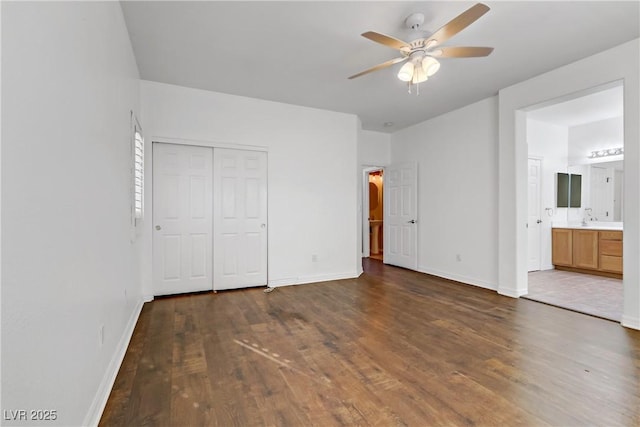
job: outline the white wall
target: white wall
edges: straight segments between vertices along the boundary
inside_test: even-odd
[[[569,148],[569,160],[569,165],[590,163],[588,157],[591,151],[602,149],[624,147],[624,128],[623,117],[617,117],[598,121],[570,127],[568,128]]]
[[[2,410],[48,409],[57,411],[57,421],[45,421],[40,424],[72,426],[97,422],[142,303],[135,245],[131,243],[130,196],[130,110],[138,108],[138,73],[119,2],[76,2],[60,3],[2,2],[2,292]],[[100,345],[100,330],[104,324],[104,344]]]
[[[386,133],[372,131],[362,130],[358,141],[359,153],[359,164],[363,166],[386,166],[390,164],[390,149],[391,135]]]
[[[271,286],[312,282],[357,276],[360,252],[358,207],[357,148],[359,125],[358,117],[352,115],[290,105],[146,81],[141,81],[141,94],[143,121],[147,140],[192,140],[204,145],[230,144],[240,148],[262,147],[268,149],[268,198],[269,210],[268,279]],[[146,258],[145,293],[153,294],[150,264],[151,250],[147,249]],[[151,222],[145,229],[146,248],[151,247]],[[146,197],[146,212],[152,211],[152,198]],[[151,195],[151,180],[147,179],[146,195]],[[150,149],[145,160],[151,162]],[[312,263],[314,253],[319,261]]]
[[[529,157],[541,157],[541,194],[540,217],[542,221],[541,228],[541,268],[544,270],[553,268],[551,257],[551,230],[552,222],[567,221],[567,208],[556,208],[556,172],[567,172],[568,146],[568,129],[565,127],[542,122],[535,120],[527,119],[527,133],[528,153]],[[552,212],[553,216],[549,216],[547,212]],[[544,210],[551,207],[551,211]]]
[[[638,120],[640,113],[639,57],[640,41],[637,39],[501,90],[499,96],[499,293],[518,297],[526,292],[527,275],[526,194],[527,183],[526,174],[527,148],[525,135],[526,121],[523,109],[531,106],[620,80],[624,81],[624,129],[625,151],[624,168],[625,172],[624,205],[624,306],[622,320],[623,325],[640,329],[640,230],[640,124]]]
[[[418,162],[418,267],[420,271],[492,289],[497,289],[497,196],[497,144],[498,140],[497,97],[492,97],[392,134],[391,159],[393,163],[414,160]],[[455,259],[460,254],[461,262]]]

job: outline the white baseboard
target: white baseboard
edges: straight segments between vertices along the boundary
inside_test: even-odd
[[[355,271],[348,272],[331,274],[310,276],[301,276],[288,278],[269,280],[268,286],[273,288],[276,287],[297,285],[329,281],[349,279],[357,278],[360,275]]]
[[[116,378],[125,355],[144,303],[145,299],[141,298],[134,309],[119,341],[110,363],[106,371],[95,395],[90,408],[83,422],[83,426],[98,426],[100,420]]]
[[[294,285],[298,284],[298,277],[290,277],[292,278],[270,279],[269,278],[268,285],[266,286],[273,288],[283,286],[287,286]]]
[[[495,291],[497,290],[497,285],[486,281],[475,278],[465,276],[441,271],[420,266],[419,266],[417,271],[423,273],[428,274],[447,279],[456,281],[461,283]]]
[[[633,329],[640,330],[640,318],[623,315],[621,321],[622,326]]]
[[[358,277],[358,273],[354,270],[354,271],[339,273],[323,275],[311,276],[303,276],[299,277],[299,284],[315,283],[322,282],[338,280],[351,279]]]
[[[519,289],[515,290],[510,288],[502,288],[498,287],[497,292],[497,293],[501,295],[506,296],[513,298],[518,298],[522,296],[527,294],[527,291],[523,289]]]

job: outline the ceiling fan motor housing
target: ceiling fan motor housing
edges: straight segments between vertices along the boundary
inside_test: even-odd
[[[408,40],[413,41],[421,39],[427,37],[427,32],[426,32],[420,28],[424,22],[424,15],[421,13],[413,13],[405,19],[405,25],[409,30],[407,36]]]
[[[412,14],[408,16],[405,20],[405,25],[409,28],[415,30],[417,30],[424,22],[424,14],[420,13],[412,13]]]

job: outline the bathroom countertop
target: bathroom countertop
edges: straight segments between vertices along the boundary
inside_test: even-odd
[[[623,222],[609,222],[589,221],[585,227],[579,222],[552,222],[552,228],[582,229],[600,230],[615,231],[623,231]]]

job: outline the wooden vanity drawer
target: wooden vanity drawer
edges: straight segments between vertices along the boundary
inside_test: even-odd
[[[600,270],[618,273],[622,273],[623,270],[622,257],[617,256],[601,255],[600,258]]]
[[[623,232],[621,231],[600,231],[599,234],[599,239],[602,240],[617,240],[622,241],[623,236]]]
[[[618,240],[603,240],[601,239],[599,243],[599,251],[601,255],[622,256],[622,241]]]

